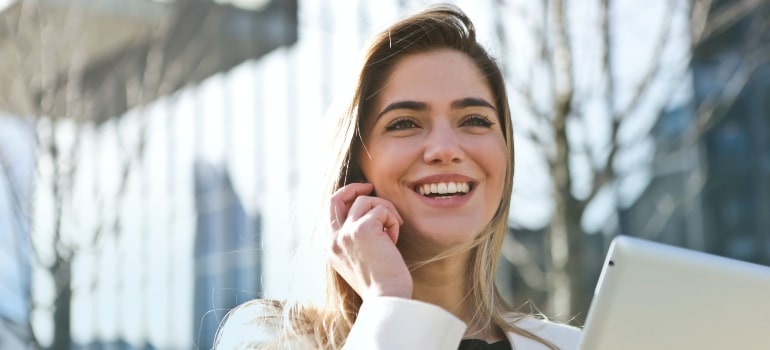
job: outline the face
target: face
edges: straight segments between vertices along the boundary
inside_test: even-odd
[[[363,131],[365,149],[361,150],[360,161],[362,171],[367,180],[374,185],[376,195],[392,202],[404,220],[399,241],[428,242],[444,246],[470,241],[490,222],[500,203],[504,189],[507,158],[507,148],[494,103],[494,95],[475,63],[464,54],[453,50],[439,50],[402,57],[396,65],[375,100]]]

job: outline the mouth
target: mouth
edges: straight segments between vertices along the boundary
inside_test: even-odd
[[[471,192],[474,186],[473,182],[437,182],[433,183],[425,183],[414,186],[414,191],[425,197],[434,198],[447,198],[463,196]]]

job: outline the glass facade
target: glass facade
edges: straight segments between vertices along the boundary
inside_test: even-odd
[[[754,53],[753,48],[770,46],[770,35],[751,29],[764,24],[770,11],[770,6],[762,4],[735,23],[711,35],[696,46],[691,66],[693,90],[692,104],[683,109],[667,110],[654,128],[658,158],[655,164],[656,176],[639,201],[624,216],[625,227],[628,232],[648,221],[654,220],[656,211],[660,211],[663,197],[669,196],[679,203],[656,233],[660,240],[742,260],[770,265],[770,222],[766,217],[770,210],[770,175],[767,164],[769,151],[770,113],[767,100],[770,93],[770,66],[761,53]],[[724,1],[716,1],[711,11],[718,11],[731,3]]]
[[[260,296],[262,290],[261,283],[261,240],[259,215],[256,221],[247,214],[231,183],[229,174],[218,167],[199,162],[195,166],[195,177],[197,218],[194,259],[195,269],[195,281],[193,326],[197,347],[208,349],[212,347],[216,330],[227,311],[243,302]]]

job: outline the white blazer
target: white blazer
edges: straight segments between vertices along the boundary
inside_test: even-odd
[[[393,349],[456,350],[466,330],[466,324],[444,309],[435,305],[413,300],[389,297],[381,297],[368,300],[362,305],[359,314],[346,342],[345,349],[375,349],[380,350]],[[581,334],[580,329],[530,317],[526,317],[516,322],[517,326],[551,342],[562,350],[570,350],[577,349]],[[507,333],[506,335],[514,350],[532,350],[549,349],[544,344],[514,333]]]
[[[409,349],[432,350],[456,350],[466,330],[466,324],[444,309],[435,305],[414,300],[391,297],[369,298],[362,306],[344,346],[344,350],[396,350]],[[259,305],[242,307],[227,318],[219,332],[216,349],[250,349],[259,348],[260,343],[275,339],[279,330],[253,320],[260,315]],[[551,342],[562,350],[572,350],[577,349],[581,334],[580,329],[530,317],[526,317],[516,322],[516,326]],[[507,337],[514,350],[547,350],[546,346],[536,341],[514,333],[506,333]],[[285,343],[285,349],[301,350],[312,349],[311,343],[300,340]]]

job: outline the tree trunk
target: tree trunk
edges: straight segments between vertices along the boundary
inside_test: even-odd
[[[573,198],[569,192],[569,187],[562,177],[555,176],[557,191],[554,199],[555,209],[546,241],[546,247],[548,259],[549,303],[548,301],[550,315],[557,320],[565,322],[574,319],[581,321],[585,319],[585,311],[590,302],[590,294],[585,282],[586,278],[586,265],[584,257],[584,236],[581,226],[581,219],[583,211],[583,204]],[[555,174],[569,172],[565,169],[556,170]],[[565,163],[561,163],[554,168],[566,168]]]
[[[570,300],[572,299],[571,291],[572,275],[568,270],[570,255],[568,232],[565,213],[565,205],[562,197],[557,195],[555,198],[556,209],[549,228],[549,232],[546,237],[547,269],[548,285],[548,306],[550,316],[559,321],[564,321],[568,320],[572,313]]]
[[[571,252],[570,236],[567,212],[571,185],[571,177],[569,163],[569,147],[566,130],[566,121],[570,111],[572,94],[569,68],[562,67],[555,71],[560,78],[555,80],[562,83],[557,85],[553,120],[552,124],[554,133],[555,151],[554,158],[550,163],[552,179],[555,187],[554,200],[555,208],[546,242],[547,270],[549,285],[549,300],[548,305],[551,316],[560,321],[565,321],[571,317],[572,281],[574,276],[568,270]],[[556,8],[564,6],[559,3]]]
[[[570,255],[569,263],[567,267],[567,271],[571,278],[571,283],[569,287],[571,291],[570,306],[570,314],[566,315],[579,324],[585,320],[587,310],[591,297],[591,291],[586,284],[586,278],[588,275],[588,269],[585,257],[585,247],[586,237],[581,226],[581,220],[583,212],[583,205],[575,200],[572,196],[568,196],[565,213],[568,243]]]
[[[55,289],[58,293],[54,301],[54,311],[53,315],[54,327],[54,335],[50,349],[70,349],[72,345],[70,331],[70,316],[72,291],[71,280],[71,261],[68,259],[60,259],[51,270],[54,279]]]
[[[53,167],[53,178],[51,182],[52,192],[55,199],[53,216],[54,228],[54,237],[52,243],[55,254],[55,260],[52,265],[48,266],[48,271],[53,278],[56,294],[53,306],[53,325],[54,331],[51,349],[70,349],[72,345],[70,331],[70,309],[72,292],[71,275],[72,253],[62,241],[62,226],[65,198],[65,187],[68,182],[63,180],[65,173],[60,162],[61,151],[57,143],[58,120],[51,118],[51,127],[50,142],[48,149]]]

